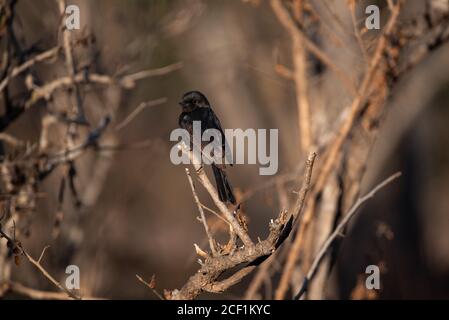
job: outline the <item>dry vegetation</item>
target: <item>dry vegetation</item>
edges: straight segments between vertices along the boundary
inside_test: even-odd
[[[408,10],[406,0],[390,0],[381,5],[382,27],[379,31],[365,30],[363,1],[340,1],[336,13],[326,1],[289,0],[269,0],[239,3],[252,11],[267,6],[286,37],[283,53],[276,49],[272,69],[294,87],[295,109],[285,112],[290,119],[294,113],[296,129],[279,133],[299,137],[292,166],[261,184],[238,193],[239,206],[231,208],[220,202],[214,186],[200,165],[193,165],[194,175],[186,168],[184,195],[192,198],[207,239],[206,244],[194,245],[200,267],[191,277],[178,270],[187,281],[177,289],[164,291],[165,299],[195,299],[205,292],[220,293],[241,282],[245,276],[255,273],[241,295],[246,299],[270,298],[279,299],[304,298],[325,299],[330,272],[335,265],[332,255],[339,252],[334,245],[362,204],[400,175],[391,171],[391,177],[377,177],[363,197],[362,181],[367,170],[366,164],[382,123],[388,116],[389,103],[399,91],[397,85],[423,61],[446,44],[449,38],[448,8],[436,6],[437,1],[425,1],[424,10]],[[111,169],[114,154],[138,148],[141,153],[154,151],[148,142],[120,143],[119,132],[126,129],[148,109],[167,102],[165,97],[143,102],[127,114],[119,111],[124,96],[136,88],[139,81],[167,75],[186,66],[185,61],[130,73],[119,69],[115,74],[102,73],[94,34],[86,31],[74,33],[65,29],[63,21],[65,1],[54,1],[54,11],[59,13],[60,24],[54,26],[55,40],[52,46],[26,45],[22,41],[25,21],[15,22],[21,13],[17,6],[20,1],[2,0],[0,4],[0,88],[2,111],[0,118],[1,144],[0,297],[12,293],[38,299],[95,298],[91,291],[71,292],[44,265],[47,247],[43,247],[39,259],[33,258],[23,240],[40,232],[33,223],[40,204],[47,196],[56,199],[53,217],[44,219],[44,224],[51,227],[51,239],[57,241],[65,224],[72,235],[78,233],[81,224],[74,218],[66,220],[67,200],[74,211],[94,206],[100,197],[108,176],[129,168]],[[12,279],[13,269],[29,262],[58,292],[29,287]],[[272,212],[268,229],[262,217],[245,208],[245,202],[266,189],[279,204]],[[9,127],[35,109],[40,123],[37,138],[25,141],[12,134]],[[148,283],[142,275],[136,277],[160,297],[156,287],[166,287],[163,274],[157,273]],[[194,18],[203,8],[194,0],[183,14]],[[178,17],[164,27],[168,30],[180,30],[186,22]],[[52,176],[53,194],[41,186]],[[149,242],[137,241],[135,245],[142,253]],[[341,23],[342,17],[349,18],[352,31],[347,33],[347,22]],[[266,236],[262,239],[250,236],[262,230]],[[210,197],[215,208],[206,207],[206,197]],[[197,192],[197,180],[208,193]],[[254,220],[265,227],[252,230]],[[152,274],[152,270],[140,269],[139,274]],[[225,122],[232,128],[232,115]],[[89,172],[79,179],[79,170]],[[182,214],[188,217],[190,213],[186,208]],[[281,60],[291,61],[291,68]],[[351,54],[359,58],[355,64]],[[257,210],[266,205],[261,201]],[[349,49],[350,55],[341,53]]]

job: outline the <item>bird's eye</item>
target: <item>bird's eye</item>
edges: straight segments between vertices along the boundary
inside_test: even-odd
[[[194,100],[193,102],[194,104],[198,104],[199,102],[199,100]]]

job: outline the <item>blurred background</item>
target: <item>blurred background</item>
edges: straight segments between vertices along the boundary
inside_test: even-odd
[[[199,90],[206,94],[224,128],[248,128],[279,129],[279,170],[275,176],[259,176],[258,165],[236,165],[228,170],[229,178],[247,217],[251,236],[264,238],[268,232],[267,223],[282,210],[293,205],[307,153],[302,147],[298,124],[297,85],[280,65],[293,70],[291,37],[274,12],[269,1],[162,0],[69,1],[80,8],[81,30],[73,31],[73,41],[88,38],[89,45],[74,48],[77,69],[117,76],[182,62],[182,67],[166,74],[139,80],[131,90],[92,86],[80,92],[88,120],[95,127],[106,114],[113,119],[100,141],[104,145],[120,145],[125,147],[102,152],[90,150],[75,160],[77,197],[67,191],[61,204],[59,200],[61,180],[68,168],[62,166],[51,173],[40,186],[33,210],[19,214],[17,237],[36,260],[45,246],[49,245],[42,263],[54,277],[64,283],[66,265],[75,264],[81,269],[81,294],[114,299],[156,299],[153,293],[135,278],[137,274],[148,280],[156,274],[157,290],[180,288],[198,268],[193,243],[207,247],[204,229],[196,218],[198,214],[184,169],[171,163],[169,153],[174,143],[169,141],[170,132],[176,128],[180,109],[177,103],[185,91]],[[323,194],[320,217],[328,218],[323,232],[315,223],[315,237],[324,237],[357,198],[395,171],[402,171],[402,177],[370,200],[351,224],[346,236],[334,248],[323,276],[326,280],[321,295],[310,298],[361,299],[449,298],[449,152],[447,148],[449,140],[449,47],[442,43],[394,81],[387,83],[388,94],[382,99],[385,111],[365,130],[363,125],[356,126],[343,152],[361,149],[358,160],[343,156],[340,164],[330,179],[335,188]],[[347,1],[320,1],[312,1],[309,11],[321,16],[318,24],[310,14],[305,25],[309,37],[331,56],[335,64],[357,84],[365,69],[366,61],[358,46]],[[316,148],[320,162],[324,148],[347,115],[346,109],[352,97],[339,77],[318,59],[308,53],[307,60],[309,101]],[[34,46],[38,52],[54,47],[61,37],[58,27],[61,20],[56,1],[19,0],[16,4],[14,26],[17,38],[25,49]],[[62,109],[72,102],[59,93],[49,101],[38,103],[27,110],[4,131],[31,145],[41,141],[42,121],[48,108]],[[40,290],[56,289],[25,260],[17,266],[7,259],[9,280]],[[420,19],[426,11],[425,1],[407,1],[400,19],[416,19],[415,30],[422,30],[421,44],[429,33]],[[36,82],[39,86],[64,74],[64,64],[47,62],[32,67]],[[272,298],[282,269],[286,248],[271,268],[270,280],[265,281],[255,298]],[[381,289],[373,295],[363,290],[366,265],[377,264],[381,271]],[[166,97],[163,103],[146,108],[122,129],[117,127],[140,103]],[[252,279],[252,275],[218,297],[226,299],[243,297]],[[48,130],[49,149],[57,145],[64,128],[56,125]],[[447,28],[447,1],[435,1],[431,4]],[[210,214],[209,221],[218,238],[226,236],[226,227]],[[10,96],[19,96],[24,89],[23,78],[9,85]],[[298,287],[305,271],[300,263],[291,281],[292,288]],[[199,198],[207,206],[214,207],[210,197],[196,181]],[[357,24],[363,27],[365,1],[356,4]],[[382,10],[382,26],[388,17],[388,5],[382,1],[375,2]],[[368,31],[363,35],[369,44],[379,35],[376,31]],[[5,298],[25,298],[19,293],[7,292]],[[353,180],[347,177],[355,167],[359,168]],[[401,58],[406,59],[413,48],[406,49]],[[6,147],[2,154],[15,154]],[[200,298],[217,298],[206,293]],[[295,1],[285,1],[287,9]],[[325,217],[326,209],[335,213]],[[345,192],[354,193],[346,199]]]

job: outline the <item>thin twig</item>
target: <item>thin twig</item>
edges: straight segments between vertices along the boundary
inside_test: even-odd
[[[145,281],[142,277],[137,274],[136,273],[136,277],[139,281],[152,290],[155,295],[161,300],[165,300],[159,292],[149,283]]]
[[[208,292],[215,293],[220,293],[224,291],[228,288],[238,283],[246,276],[253,271],[256,267],[257,266],[252,265],[241,269],[226,279],[218,282],[215,282],[209,285],[204,287],[204,290]]]
[[[49,168],[54,168],[56,165],[67,162],[72,161],[81,155],[86,150],[90,147],[96,147],[99,140],[108,126],[110,122],[110,116],[106,116],[101,119],[97,127],[90,131],[89,135],[85,139],[84,141],[68,150],[63,150],[56,154],[49,156],[48,163]]]
[[[22,141],[11,135],[7,133],[1,132],[0,135],[0,141],[3,141],[13,146],[23,146],[25,143]]]
[[[11,80],[37,63],[56,57],[60,50],[60,46],[57,46],[39,54],[32,58],[31,58],[22,64],[12,69],[10,73],[4,78],[0,84],[0,92],[2,92],[6,87]]]
[[[82,298],[80,297],[64,287],[52,276],[51,275],[40,263],[33,258],[21,247],[23,253],[29,262],[31,262],[46,278],[58,288],[69,296],[74,299],[79,300]]]
[[[352,25],[353,25],[354,33],[365,61],[368,65],[369,59],[367,51],[363,42],[363,39],[357,24],[356,17],[355,7],[356,3],[355,1],[350,1],[348,5],[350,10]]]
[[[301,221],[297,235],[293,243],[291,252],[284,267],[278,287],[275,294],[275,299],[283,299],[288,289],[290,280],[303,243],[306,232],[315,211],[315,206],[316,196],[323,188],[337,161],[338,155],[342,147],[353,127],[359,113],[367,98],[367,93],[372,83],[372,79],[377,70],[380,63],[382,61],[383,53],[387,44],[387,38],[392,32],[397,20],[403,1],[399,0],[388,21],[384,30],[384,34],[380,36],[373,58],[361,84],[357,95],[349,108],[349,114],[344,122],[341,126],[334,141],[330,146],[330,150],[326,153],[319,171],[317,179],[311,191],[312,195],[307,202],[307,209]]]
[[[117,125],[116,124],[115,130],[118,131],[122,129],[126,126],[141,112],[146,108],[156,106],[167,102],[167,98],[160,98],[158,99],[140,103],[137,108],[132,111],[126,118]]]
[[[50,245],[48,245],[44,247],[41,253],[41,254],[38,259],[37,262],[40,264],[42,260],[47,249],[50,248]]]
[[[32,92],[31,97],[26,102],[24,107],[26,109],[30,107],[38,101],[42,99],[49,99],[56,90],[66,88],[71,86],[74,84],[89,83],[93,83],[101,85],[117,85],[125,89],[130,89],[134,87],[137,80],[142,80],[144,74],[146,77],[161,76],[182,68],[183,64],[179,62],[155,69],[151,69],[117,78],[102,74],[91,73],[84,71],[76,73],[73,78],[68,76],[58,78],[40,87],[36,87]]]
[[[59,292],[45,291],[39,290],[25,286],[23,284],[15,282],[8,282],[7,285],[7,290],[33,299],[44,300],[63,300],[72,299],[64,292]],[[83,300],[106,300],[103,298],[96,297],[90,296],[83,296]]]
[[[136,82],[150,77],[166,75],[167,74],[177,70],[183,67],[182,61],[177,63],[171,64],[160,68],[156,68],[139,71],[135,73],[122,77],[120,81],[122,86],[126,88],[130,88],[134,87],[135,83]]]
[[[64,292],[70,297],[77,300],[81,299],[81,298],[67,289],[51,276],[42,265],[28,254],[21,244],[14,239],[9,236],[0,228],[0,238],[2,237],[8,240],[14,247],[19,249],[21,254],[22,254],[26,257],[28,261],[34,265],[46,278],[58,288],[62,291]]]
[[[380,183],[369,192],[362,197],[359,198],[344,217],[332,233],[326,240],[317,254],[305,278],[300,290],[294,299],[300,299],[301,297],[307,290],[308,285],[312,279],[318,269],[321,262],[334,241],[342,234],[343,230],[349,222],[356,214],[358,210],[365,202],[374,197],[377,192],[401,176],[401,172],[397,172],[386,179]]]
[[[200,159],[196,159],[195,153],[191,151],[184,145],[180,145],[184,152],[187,152],[190,160],[196,171],[198,178],[200,182],[205,188],[208,192],[212,198],[215,204],[220,210],[226,219],[232,226],[234,230],[238,236],[246,246],[252,246],[254,245],[252,241],[247,233],[239,223],[236,219],[233,214],[229,209],[219,198],[218,194],[216,190],[205,173],[203,168],[200,163]]]
[[[82,100],[80,91],[78,86],[74,80],[75,75],[76,71],[76,65],[73,56],[73,50],[71,42],[71,31],[66,28],[64,24],[64,19],[62,19],[63,37],[63,46],[65,55],[66,63],[66,67],[74,89],[75,97],[77,112],[77,119],[83,123],[88,121],[85,118],[84,110],[82,104]],[[59,10],[61,17],[65,14],[66,6],[65,0],[58,0]]]
[[[195,188],[193,181],[188,168],[185,168],[186,173],[190,186],[191,187],[194,199],[200,213],[202,223],[203,223],[206,234],[208,238],[210,248],[213,256],[215,256],[217,252],[216,251],[214,243],[214,239],[213,239],[208,226],[205,216],[204,211],[201,205],[197,194]]]
[[[224,222],[228,225],[232,227],[228,221],[222,217],[219,213],[212,209],[207,206],[206,206],[200,202],[200,206],[201,204],[202,208],[207,209],[205,210],[213,214],[218,218]]]

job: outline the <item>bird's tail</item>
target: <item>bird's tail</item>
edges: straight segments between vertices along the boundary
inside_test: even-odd
[[[227,179],[227,175],[226,175],[225,171],[219,168],[215,165],[213,163],[212,167],[215,178],[217,188],[220,200],[223,202],[227,202],[228,201],[233,204],[236,204],[236,201],[232,191],[232,189]]]

